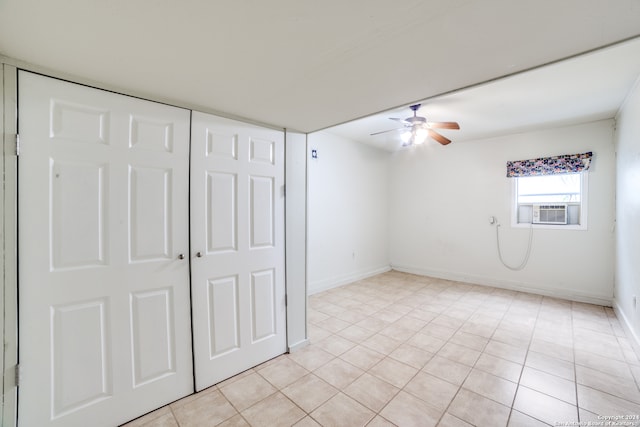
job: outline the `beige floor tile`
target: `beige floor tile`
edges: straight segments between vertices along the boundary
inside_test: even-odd
[[[592,369],[580,365],[576,365],[576,381],[580,384],[605,392],[626,400],[640,404],[640,392],[633,378],[627,378],[617,377]]]
[[[369,316],[366,314],[349,309],[346,310],[338,314],[334,317],[346,321],[352,324],[354,324],[367,318]],[[360,304],[352,303],[356,306]]]
[[[471,370],[471,367],[438,356],[434,356],[425,366],[422,370],[447,381],[457,385],[461,385]]]
[[[462,386],[465,389],[469,390],[507,406],[511,407],[516,392],[517,384],[477,369],[473,369],[468,376]]]
[[[387,307],[387,310],[402,314],[403,316],[412,311],[413,307],[398,302],[395,303]]]
[[[514,403],[513,408],[531,417],[552,425],[561,425],[555,423],[564,423],[577,422],[578,418],[577,407],[547,395],[525,387],[520,385],[518,389]]]
[[[446,312],[438,316],[429,323],[444,326],[448,328],[456,330],[460,328],[464,324],[464,320],[454,317],[449,316],[446,314],[450,311],[448,309]]]
[[[309,324],[307,328],[310,342],[316,343],[332,335],[333,334],[329,331],[314,324]]]
[[[588,352],[576,352],[575,357],[575,364],[580,365],[606,373],[617,377],[628,378],[632,378],[630,367],[627,363],[613,359],[604,357]]]
[[[433,353],[428,352],[408,344],[402,344],[388,356],[392,358],[418,369],[422,369],[429,360],[433,357]]]
[[[301,420],[294,424],[294,427],[322,427],[314,420],[310,416],[306,416]]]
[[[418,372],[404,388],[403,390],[410,393],[436,408],[444,411],[450,403],[457,392],[459,387],[439,378],[424,372]]]
[[[335,356],[338,356],[356,345],[357,344],[353,342],[337,335],[331,335],[321,341],[316,342],[317,345],[327,352],[331,353]]]
[[[361,369],[367,370],[376,364],[384,358],[384,355],[364,346],[358,345],[349,350],[341,355],[340,358]]]
[[[481,353],[480,352],[458,344],[448,342],[436,353],[438,356],[464,364],[469,366],[473,366],[475,364]]]
[[[294,352],[289,355],[289,358],[301,366],[310,371],[312,371],[332,360],[335,356],[332,354],[325,351],[318,345],[313,344]]]
[[[433,320],[434,318],[438,316],[438,313],[432,311],[424,310],[424,305],[423,307],[417,308],[415,309],[411,312],[407,314],[407,317],[410,317],[421,320],[427,323]]]
[[[317,326],[327,330],[334,333],[338,332],[346,328],[352,324],[350,323],[335,317],[330,317],[322,321],[317,322]]]
[[[367,424],[367,427],[396,427],[396,425],[382,417],[378,415],[372,420]]]
[[[368,338],[374,334],[374,332],[364,328],[355,325],[351,325],[337,333],[338,335],[351,341],[357,343],[361,342]]]
[[[508,344],[503,343],[498,341],[490,340],[485,348],[484,352],[491,355],[520,364],[524,363],[527,351],[527,347],[518,347]]]
[[[578,384],[577,389],[579,407],[599,415],[617,415],[640,414],[640,405],[634,403],[600,391]]]
[[[320,322],[329,318],[330,316],[326,314],[316,310],[311,310],[310,308],[307,313],[307,318],[308,322],[314,324]]]
[[[353,311],[360,313],[366,316],[370,316],[376,313],[381,308],[368,304],[359,304],[359,305],[353,308]]]
[[[444,341],[448,340],[457,332],[457,328],[453,328],[445,326],[432,323],[428,323],[420,332],[423,334],[438,338]]]
[[[344,393],[348,395],[376,413],[380,411],[388,401],[398,393],[398,388],[368,373],[365,373],[344,389]]]
[[[634,349],[629,339],[624,337],[618,337],[619,344],[624,356],[627,363],[631,365],[640,366],[640,359]]]
[[[177,427],[178,425],[169,406],[164,406],[164,407],[149,413],[143,416],[123,425],[122,427]]]
[[[399,388],[404,387],[418,371],[418,369],[396,360],[392,358],[385,358],[377,364],[367,371],[373,375]]]
[[[339,393],[322,405],[310,414],[321,426],[364,426],[375,417],[375,413],[353,399],[342,393]]]
[[[282,393],[308,413],[309,413],[338,393],[337,389],[313,374],[309,374],[301,378],[283,389]]]
[[[219,424],[237,414],[237,412],[218,389],[210,392],[196,394],[194,399],[191,399],[186,403],[178,401],[170,405],[178,424],[182,427],[198,427],[206,424],[213,425]]]
[[[378,318],[374,315],[366,318],[355,324],[358,326],[369,330],[374,332],[378,332],[386,327],[392,323],[390,323]]]
[[[411,426],[432,427],[436,425],[441,416],[442,411],[432,407],[420,399],[404,391],[400,391],[379,414],[398,426]]]
[[[573,322],[574,327],[578,327],[584,329],[590,330],[605,334],[614,335],[614,333],[610,323],[608,319],[604,318],[600,320],[592,320],[576,318]]]
[[[439,338],[435,336],[424,333],[425,329],[429,327],[429,325],[422,330],[423,331],[417,333],[406,342],[413,346],[423,350],[434,354],[438,352],[447,342],[443,339]]]
[[[575,382],[567,380],[557,376],[541,371],[529,367],[525,367],[520,382],[521,385],[564,401],[572,405],[576,405],[576,386]]]
[[[242,416],[247,420],[252,427],[262,427],[260,426],[270,427],[278,425],[292,425],[303,418],[305,414],[302,410],[281,393],[277,392],[247,409],[241,412]]]
[[[460,327],[459,331],[476,335],[487,338],[490,338],[493,334],[496,328],[496,327],[490,325],[476,324],[470,321],[467,321]]]
[[[474,367],[483,371],[497,376],[504,379],[517,383],[519,380],[523,366],[519,364],[484,353],[480,355],[480,356]]]
[[[461,389],[449,407],[447,411],[453,415],[475,426],[482,427],[506,427],[510,411],[510,408],[480,395],[464,389]]]
[[[520,347],[526,346],[529,344],[530,338],[527,334],[523,334],[523,333],[519,331],[515,331],[499,327],[495,331],[491,338],[491,339],[515,346]]]
[[[319,377],[330,384],[339,389],[343,389],[365,372],[361,369],[346,362],[340,359],[334,359],[334,360],[317,369],[314,373]]]
[[[239,414],[228,419],[222,423],[215,427],[250,427],[250,424]]]
[[[573,338],[572,330],[569,328],[567,331],[559,330],[536,329],[533,335],[533,340],[543,341],[555,344],[570,346],[574,345]]]
[[[407,315],[392,324],[407,329],[417,332],[426,326],[428,322],[411,316]]]
[[[308,371],[287,357],[288,358],[282,358],[275,363],[269,365],[263,369],[256,368],[257,373],[258,373],[273,385],[280,389],[292,383],[298,379],[308,374]]]
[[[412,337],[416,332],[415,330],[409,329],[399,325],[396,322],[383,329],[378,333],[401,341],[405,341]]]
[[[291,425],[301,426],[336,425],[469,427],[506,425],[539,427],[563,421],[582,421],[598,421],[597,415],[640,414],[640,391],[635,384],[640,378],[640,362],[613,311],[600,307],[512,291],[419,276],[393,271],[309,297],[308,329],[312,344],[294,353],[276,358],[210,388],[132,422],[127,427],[163,427],[211,425],[235,426],[258,425]],[[576,370],[580,384],[574,384]]]
[[[326,302],[322,302],[317,305],[317,310],[327,314],[332,317],[337,315],[345,310],[344,308],[331,303]]]
[[[396,311],[392,311],[388,309],[383,309],[376,313],[376,317],[387,322],[391,323],[395,322],[404,316],[404,314],[403,313],[399,313]]]
[[[442,417],[437,427],[473,427],[472,425],[446,412]]]
[[[363,345],[373,350],[385,355],[389,354],[397,348],[403,342],[379,333],[375,335],[362,342],[362,346]]]
[[[575,381],[575,367],[573,363],[564,360],[549,356],[545,354],[532,351],[529,351],[525,363],[525,365],[536,369],[565,379],[571,381]]]
[[[580,420],[583,424],[585,424],[590,425],[588,424],[590,421],[592,426],[597,426],[598,424],[602,424],[602,418],[598,415],[592,412],[586,410],[582,408],[578,408]]]
[[[568,346],[555,344],[544,341],[538,340],[532,340],[531,345],[530,343],[529,351],[533,351],[544,354],[548,356],[563,360],[574,363],[574,353],[573,348]]]
[[[450,338],[449,342],[461,345],[472,349],[478,351],[483,351],[489,339],[481,336],[468,333],[462,331],[458,331]]]
[[[508,427],[546,427],[550,425],[545,423],[541,421],[524,414],[518,411],[514,410],[511,413],[508,425]]]
[[[251,375],[245,376],[241,379],[230,384],[220,387],[220,390],[229,402],[239,411],[246,409],[259,401],[276,392],[277,390],[274,386],[257,373],[252,373]]]

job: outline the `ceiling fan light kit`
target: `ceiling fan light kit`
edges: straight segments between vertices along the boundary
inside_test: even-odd
[[[404,127],[395,129],[373,133],[371,135],[375,135],[400,130],[406,130],[400,135],[404,146],[408,146],[422,144],[429,137],[444,145],[448,144],[452,141],[432,129],[452,129],[456,130],[460,128],[457,122],[428,122],[426,118],[421,116],[417,116],[417,110],[420,108],[421,104],[410,105],[410,108],[413,112],[413,116],[405,119],[391,118],[389,119],[402,123]]]

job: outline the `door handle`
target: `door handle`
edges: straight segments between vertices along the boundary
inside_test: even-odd
[[[179,260],[183,260],[185,258],[184,254],[179,254],[178,257]]]
[[[198,251],[196,254],[196,257],[201,258],[203,256],[202,252]]]

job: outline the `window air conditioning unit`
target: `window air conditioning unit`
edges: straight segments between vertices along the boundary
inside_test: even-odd
[[[545,205],[539,204],[537,205],[533,205],[533,218],[532,222],[535,224],[567,224],[567,205],[563,204]]]

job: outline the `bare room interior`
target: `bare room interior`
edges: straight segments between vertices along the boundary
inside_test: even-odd
[[[99,2],[0,0],[0,130],[2,134],[2,284],[3,388],[0,418],[4,426],[487,426],[640,425],[640,155],[640,1],[568,2],[360,2]]]

